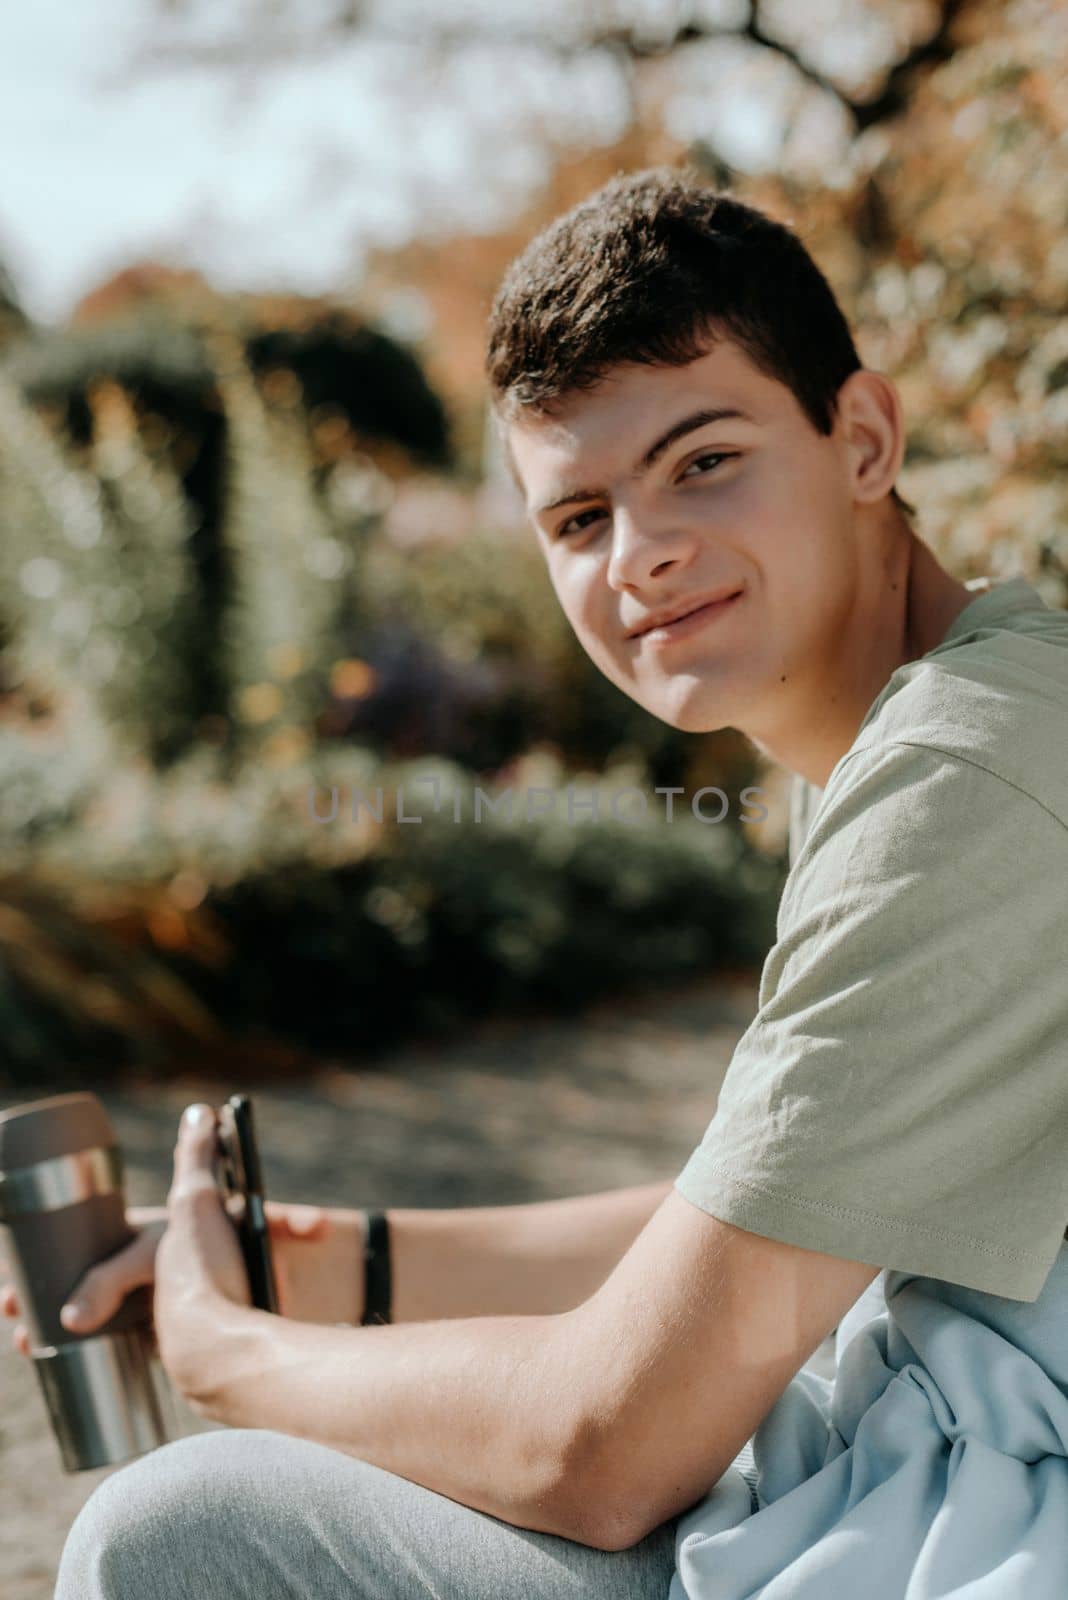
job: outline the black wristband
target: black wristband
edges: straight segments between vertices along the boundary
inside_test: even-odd
[[[387,1324],[391,1323],[391,1300],[392,1296],[390,1246],[387,1218],[382,1211],[370,1210],[365,1213],[366,1229],[364,1248],[364,1307],[360,1325]]]

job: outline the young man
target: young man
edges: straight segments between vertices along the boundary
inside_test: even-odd
[[[976,589],[953,579],[915,535],[894,488],[905,444],[894,385],[862,367],[830,288],[790,230],[683,174],[659,170],[615,180],[540,235],[508,272],[491,315],[488,373],[505,441],[559,600],[586,650],[609,678],[658,717],[693,732],[733,726],[798,776],[789,876],[753,1022],[740,1042],[705,1137],[675,1184],[542,1206],[459,1213],[392,1213],[399,1326],[341,1331],[250,1310],[208,1172],[211,1130],[182,1133],[157,1271],[156,1324],[169,1374],[225,1430],[178,1441],[119,1471],[94,1493],[67,1540],[57,1594],[469,1596],[834,1600],[1063,1594],[1068,1586],[1068,1115],[1067,918],[1068,622],[1020,578]],[[840,1367],[832,1386],[804,1366],[836,1327]]]

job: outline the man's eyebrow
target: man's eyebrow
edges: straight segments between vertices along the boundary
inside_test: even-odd
[[[635,475],[647,471],[666,450],[681,437],[706,425],[724,420],[733,419],[754,423],[755,419],[742,409],[734,407],[703,408],[679,420],[654,442],[636,464],[634,470]],[[570,491],[551,502],[541,506],[533,515],[538,517],[565,505],[580,501],[604,498],[608,492],[602,488],[578,488]]]

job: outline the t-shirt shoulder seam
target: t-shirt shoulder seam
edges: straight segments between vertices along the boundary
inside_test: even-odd
[[[952,1232],[910,1219],[902,1219],[853,1207],[844,1207],[753,1182],[730,1173],[722,1164],[700,1155],[700,1147],[695,1153],[705,1171],[731,1185],[777,1203],[791,1205],[807,1213],[832,1216],[846,1222],[866,1223],[910,1235],[921,1234],[928,1238],[957,1247],[968,1247],[986,1255],[1016,1263],[1041,1266],[1047,1261],[1047,1254],[1041,1251],[1029,1252],[1002,1248],[971,1235]],[[676,1187],[680,1187],[685,1176],[685,1171],[676,1180]]]
[[[848,751],[842,760],[839,770],[855,758],[871,751],[877,752],[895,746],[901,746],[920,749],[939,754],[946,759],[984,772],[1000,783],[1033,802],[1062,828],[1068,829],[1068,823],[1031,791],[980,761],[955,751],[948,750],[932,741],[902,738],[894,736],[863,745],[856,749]]]

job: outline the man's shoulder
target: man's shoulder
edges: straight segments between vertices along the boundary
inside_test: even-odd
[[[959,826],[964,816],[985,804],[1007,816],[1017,807],[1039,807],[1068,827],[1068,612],[1045,607],[1029,584],[1016,579],[970,610],[976,626],[953,628],[943,645],[895,671],[869,710],[857,736],[820,789],[797,776],[790,794],[790,867],[813,835],[825,840],[846,821],[878,807],[880,826],[892,825],[897,810],[936,833]]]
[[[905,781],[912,750],[918,772],[923,765],[918,752],[932,752],[957,766],[962,782],[972,772],[983,771],[1050,810],[1068,824],[1068,612],[1035,613],[1033,628],[981,628],[897,670],[876,702],[857,737],[831,777],[849,784],[876,760],[891,761]]]
[[[1025,855],[1046,871],[1068,825],[1068,753],[1064,742],[1065,706],[1055,721],[1038,716],[1028,696],[1018,694],[992,703],[971,684],[941,686],[934,697],[922,682],[905,688],[838,762],[822,791],[800,784],[791,796],[790,875],[836,881],[843,871],[888,875],[938,872],[964,850],[1005,851],[1009,838],[1022,872]],[[1017,729],[1003,725],[1015,717],[1024,725]]]

